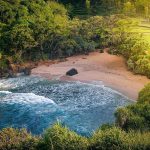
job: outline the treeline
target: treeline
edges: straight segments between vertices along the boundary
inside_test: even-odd
[[[150,48],[147,42],[145,42],[141,35],[132,32],[130,31],[139,24],[131,18],[124,15],[96,16],[83,20],[75,18],[71,19],[68,16],[67,11],[64,6],[53,1],[49,0],[14,0],[13,2],[8,0],[1,0],[0,3],[0,77],[10,77],[10,69],[14,74],[13,68],[14,64],[21,64],[27,61],[36,61],[48,59],[61,59],[72,55],[83,54],[87,54],[91,51],[98,49],[110,48],[110,52],[114,54],[119,54],[124,55],[127,59],[127,63],[130,69],[136,73],[145,75],[150,77],[150,55],[149,50]]]
[[[148,0],[122,0],[124,1],[120,0],[110,0],[110,4],[108,5],[112,5],[115,4],[115,7],[121,10],[123,10],[121,11],[127,15],[131,15],[130,16],[132,15],[137,16],[137,15],[142,17],[149,18],[150,16],[150,1]]]
[[[111,31],[107,33],[108,37],[107,42],[107,47],[109,47],[109,51],[111,54],[122,55],[126,58],[128,68],[136,74],[140,74],[145,75],[149,78],[150,78],[150,47],[149,42],[146,41],[142,35],[143,34],[140,34],[132,32],[135,26],[136,27],[138,23],[139,22],[134,21],[130,18],[131,19],[117,19],[115,15],[114,17],[110,17],[113,21],[113,23],[111,25]]]
[[[86,8],[93,12],[93,13],[90,14],[95,14],[105,9],[105,11],[110,12],[120,13],[124,13],[131,16],[139,16],[149,18],[150,14],[150,1],[148,0],[75,0],[77,1],[71,0],[59,0],[57,1],[61,2],[66,5],[69,4],[71,4],[74,8],[74,6],[78,6],[83,7],[84,10]],[[112,10],[114,11],[109,11]],[[102,13],[104,12],[100,12]],[[98,10],[99,9],[101,10]]]
[[[51,59],[63,57],[81,53],[86,53],[90,51],[95,49],[95,44],[89,36],[87,38],[84,30],[82,26],[82,21],[76,20],[71,20],[68,18],[67,11],[64,6],[50,0],[17,0],[13,1],[5,0],[1,0],[0,3],[0,68],[1,72],[8,72],[8,68],[11,69],[10,64],[22,63],[22,62],[30,60]],[[0,75],[3,76],[3,74]]]
[[[58,123],[54,125],[50,128],[45,131],[42,136],[34,136],[29,133],[24,129],[19,129],[7,128],[0,130],[0,149],[3,150],[149,150],[150,146],[150,88],[150,83],[139,93],[139,97],[137,103],[127,106],[124,108],[120,108],[116,111],[115,115],[116,119],[116,124],[107,124],[103,125],[89,137],[84,137],[79,135]]]
[[[90,0],[93,1],[94,4],[98,4],[99,3],[104,6],[110,7],[114,7],[124,11],[124,12],[131,13],[129,14],[134,13],[135,13],[147,16],[148,15],[150,14],[149,10],[150,8],[150,1],[148,0]]]

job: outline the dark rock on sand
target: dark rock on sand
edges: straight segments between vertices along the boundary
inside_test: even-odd
[[[77,69],[73,68],[68,71],[66,73],[67,76],[72,76],[78,74],[78,73]]]

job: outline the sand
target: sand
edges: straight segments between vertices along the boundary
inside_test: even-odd
[[[67,61],[53,64],[51,63],[44,65],[46,64],[41,64],[36,68],[32,69],[32,74],[44,77],[48,79],[53,79],[58,78],[61,80],[76,80],[83,82],[100,81],[102,81],[104,85],[118,91],[129,98],[133,100],[136,100],[138,96],[139,91],[148,83],[150,82],[150,79],[146,78],[145,76],[137,75],[136,75],[129,71],[127,67],[125,62],[126,62],[124,58],[120,56],[112,55],[108,54],[106,50],[104,53],[94,52],[90,53],[89,55],[85,55],[75,56],[67,58]],[[76,68],[78,70],[78,74],[74,76],[70,77],[69,77],[65,75],[67,71],[72,68]]]

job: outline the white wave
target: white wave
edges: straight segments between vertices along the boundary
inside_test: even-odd
[[[57,105],[56,104],[52,99],[47,98],[43,96],[39,96],[34,94],[35,93],[11,93],[7,95],[3,98],[2,97],[2,102],[14,103],[29,104],[36,104],[40,103],[51,104]]]
[[[9,94],[13,92],[8,91],[0,91],[0,93],[5,94]]]
[[[126,96],[120,92],[113,89],[107,86],[106,87],[102,81],[92,81],[88,82],[76,81],[70,81],[68,82],[73,82],[79,84],[87,85],[95,87],[99,87],[107,91],[112,93],[113,94],[114,93],[121,96],[126,99],[131,100],[129,101],[133,101],[134,100],[130,99]]]
[[[0,80],[0,89],[4,90],[5,89],[11,89],[27,85],[30,85],[36,83],[40,81],[42,81],[45,79],[38,77],[34,76],[30,76],[26,77],[27,76],[22,76],[20,77],[14,78],[4,79]]]
[[[6,89],[11,87],[12,85],[8,83],[4,82],[4,80],[0,80],[0,89]]]

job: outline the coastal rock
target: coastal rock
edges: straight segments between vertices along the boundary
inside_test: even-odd
[[[31,68],[27,67],[25,67],[23,71],[25,76],[26,74],[27,76],[31,74]]]
[[[73,68],[68,71],[66,73],[67,76],[72,76],[78,74],[78,73],[77,69]]]
[[[31,70],[36,66],[32,64],[24,64],[20,66],[19,69],[18,73],[21,75],[26,75],[27,76],[31,75]]]
[[[12,70],[8,70],[8,78],[15,78],[16,76],[16,72],[15,72]]]

